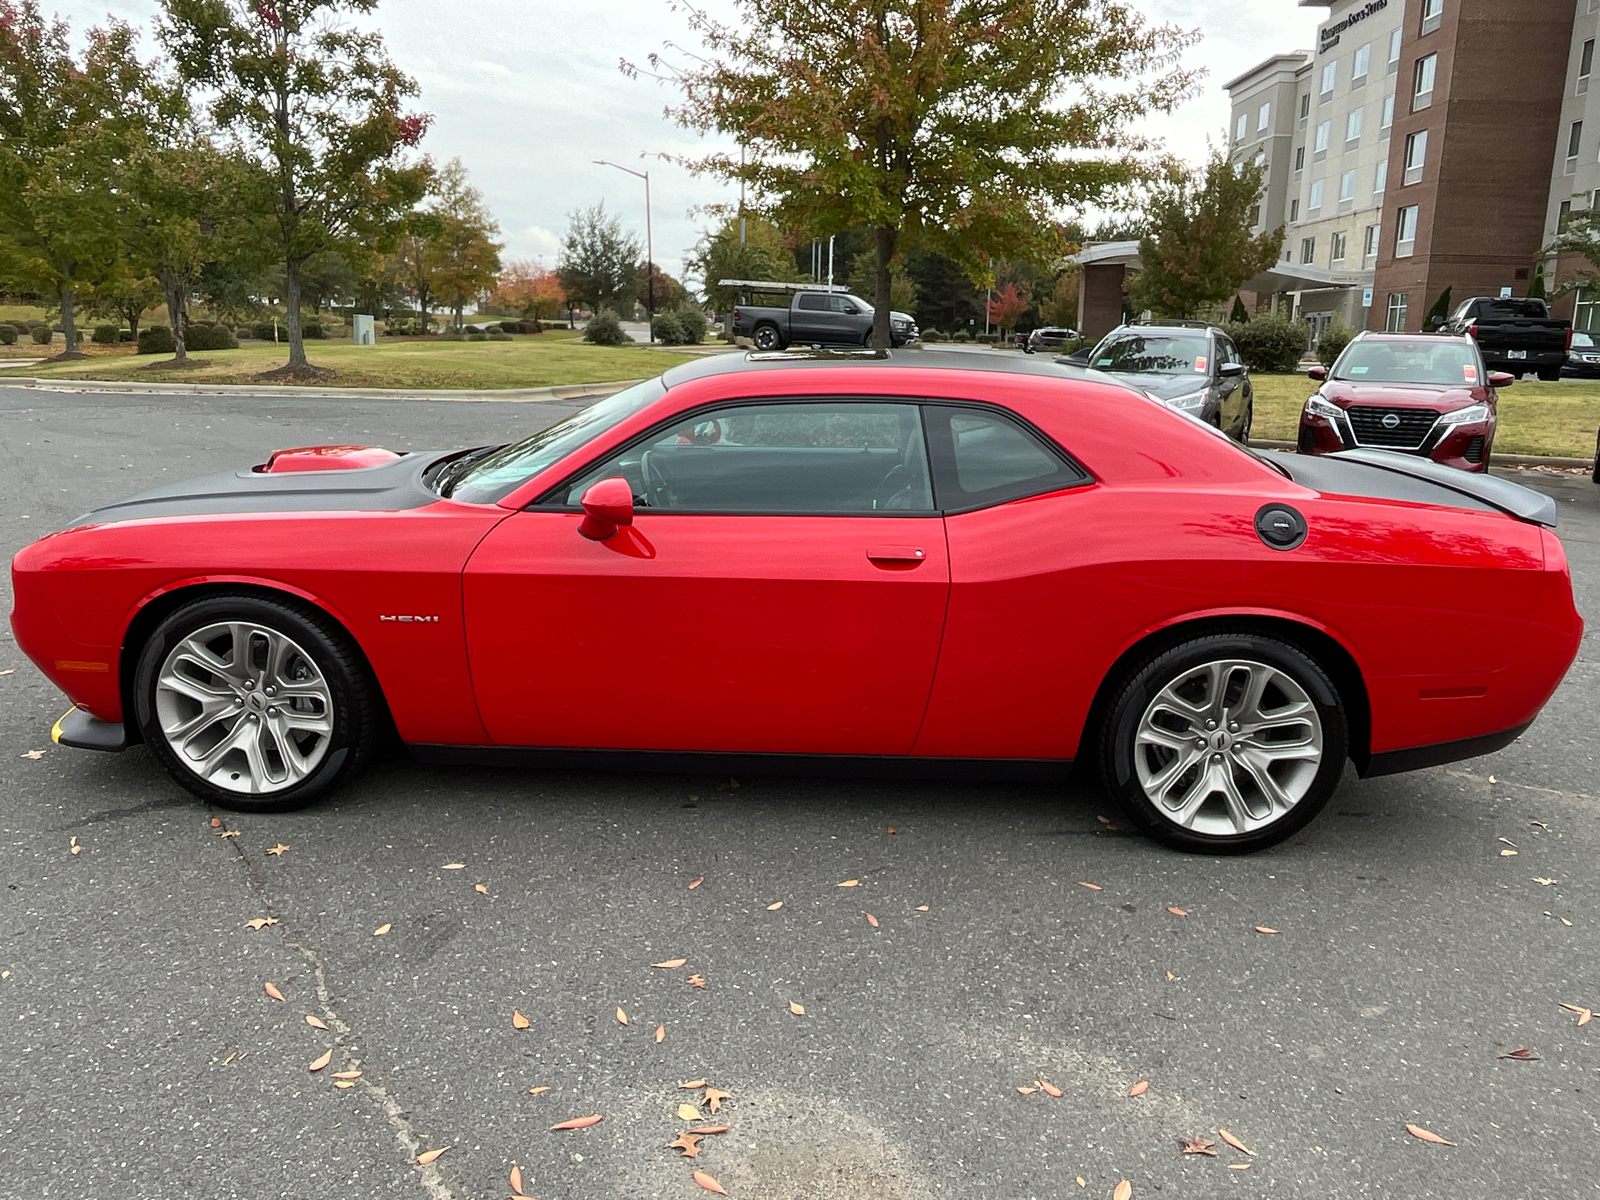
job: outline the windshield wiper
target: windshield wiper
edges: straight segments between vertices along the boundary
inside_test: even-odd
[[[503,447],[497,446],[487,446],[464,454],[445,465],[434,481],[437,492],[446,499],[452,495],[454,487],[471,467],[483,458]]]

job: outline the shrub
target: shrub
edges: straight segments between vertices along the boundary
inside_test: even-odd
[[[942,342],[946,340],[945,334],[936,328],[930,328],[921,332],[921,339],[925,342],[933,343]]]
[[[118,343],[129,343],[135,340],[133,332],[129,329],[118,329]]]
[[[466,341],[481,342],[489,340],[490,335],[484,330],[474,329],[466,334]]]
[[[709,328],[709,322],[703,310],[697,305],[685,303],[678,309],[676,314],[685,334],[684,345],[698,345],[704,342]]]
[[[21,336],[30,335],[32,327],[30,323],[25,321],[2,322],[9,325],[17,335]]]
[[[227,326],[219,324],[213,325],[201,323],[187,326],[185,330],[185,342],[186,350],[195,351],[211,351],[238,348],[238,343],[233,333]]]
[[[112,324],[97,324],[93,329],[91,336],[91,341],[97,344],[114,344],[118,341],[119,327]]]
[[[977,339],[980,343],[992,345],[998,344],[1000,340],[1000,335],[996,333],[986,333],[977,335]]]
[[[242,325],[235,328],[234,331],[236,338],[250,338],[255,336],[252,326]]]
[[[1324,332],[1317,343],[1316,352],[1319,360],[1324,367],[1331,367],[1339,355],[1354,337],[1356,333],[1341,321],[1336,319]]]
[[[169,327],[157,325],[145,328],[139,332],[137,344],[139,354],[158,354],[175,352],[176,346],[172,331]]]
[[[510,341],[514,340],[510,334],[506,332],[501,328],[496,328],[488,331],[486,335],[487,340],[500,341]]]
[[[326,335],[320,320],[314,319],[302,319],[302,338],[307,339],[323,339]]]
[[[953,342],[963,343],[967,343],[972,340],[972,336],[970,332],[963,329],[955,332],[952,338]]]
[[[9,324],[0,323],[0,345],[11,345],[16,342],[17,334],[16,330]]]
[[[252,324],[252,337],[269,342],[273,341],[276,327],[273,321],[269,320],[262,321],[258,320]]]
[[[624,345],[631,340],[623,330],[618,316],[612,309],[600,308],[588,321],[583,334],[583,340],[597,345],[612,346]]]
[[[1280,316],[1262,314],[1246,323],[1225,326],[1226,331],[1234,341],[1246,366],[1255,371],[1270,373],[1294,373],[1307,346],[1308,333],[1306,325]]]
[[[467,335],[461,330],[454,327],[447,327],[439,333],[440,340],[457,341],[465,341]]]
[[[54,336],[54,332],[48,325],[38,324],[31,328],[30,333],[35,344],[42,345],[48,345],[52,343]]]
[[[685,343],[687,339],[686,331],[676,312],[668,310],[655,313],[651,323],[651,332],[655,341],[668,345],[680,345]]]

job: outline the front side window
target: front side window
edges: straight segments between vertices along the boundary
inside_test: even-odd
[[[691,416],[610,457],[562,488],[556,502],[575,507],[588,487],[599,480],[620,475],[630,483],[637,508],[658,511],[759,515],[914,513],[935,510],[919,408],[916,404],[837,401],[734,405]]]
[[[1408,293],[1392,293],[1388,296],[1386,315],[1386,330],[1393,332],[1405,331],[1408,309]]]
[[[1355,85],[1364,82],[1369,70],[1371,54],[1371,44],[1369,43],[1360,47],[1354,55],[1352,73],[1352,84]]]
[[[1477,348],[1471,341],[1431,337],[1403,339],[1362,339],[1351,343],[1337,360],[1330,374],[1332,378],[1356,382],[1458,386],[1464,383],[1476,384],[1482,379]],[[1391,295],[1391,305],[1398,297]]]
[[[930,404],[926,409],[928,434],[937,476],[941,510],[960,511],[1090,483],[1090,476],[1017,421],[994,411]]]
[[[1413,112],[1431,106],[1437,67],[1437,54],[1434,53],[1417,60],[1414,73]]]

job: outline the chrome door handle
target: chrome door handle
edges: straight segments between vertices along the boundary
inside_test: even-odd
[[[868,547],[866,553],[869,560],[875,563],[918,563],[925,560],[926,555],[924,550],[916,547],[894,546]]]

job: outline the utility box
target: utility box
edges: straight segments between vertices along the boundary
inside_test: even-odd
[[[376,345],[374,316],[365,314],[354,314],[352,320],[353,341],[355,345]]]

